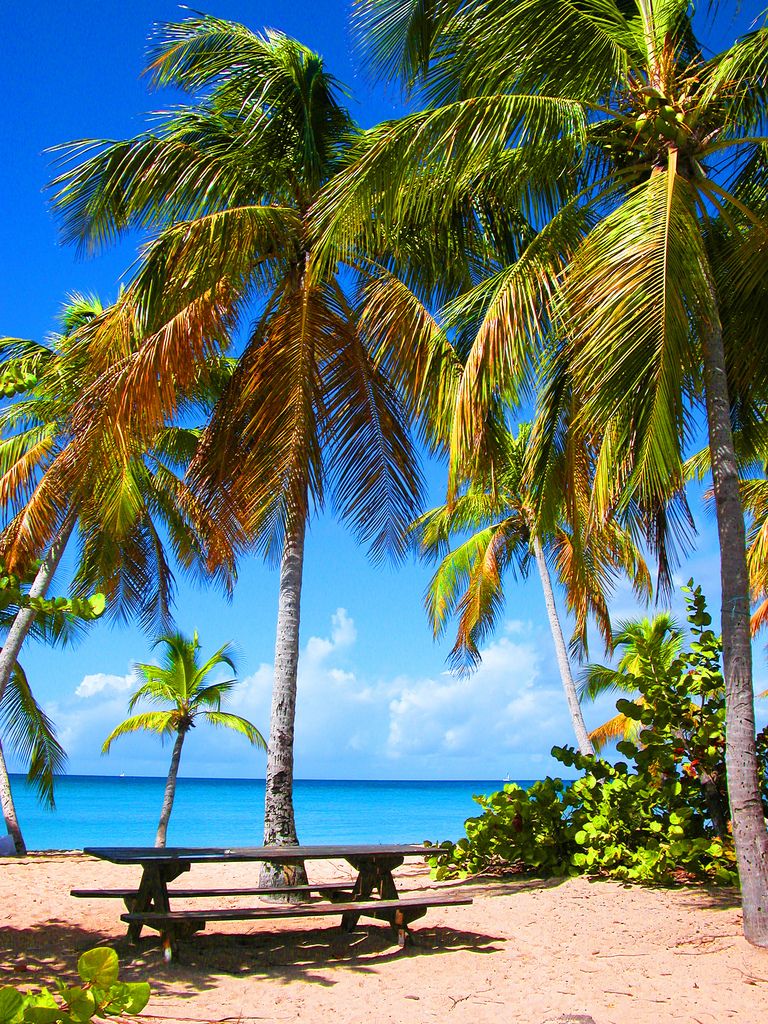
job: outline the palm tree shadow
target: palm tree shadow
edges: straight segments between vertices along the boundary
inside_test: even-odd
[[[31,986],[51,985],[55,977],[74,980],[77,974],[77,960],[84,951],[99,945],[110,945],[119,955],[121,981],[150,980],[152,994],[184,999],[217,987],[217,976],[265,977],[286,984],[298,980],[329,987],[337,982],[327,972],[339,970],[370,973],[385,964],[405,957],[443,955],[464,951],[487,954],[502,951],[502,937],[441,926],[414,930],[409,946],[400,950],[390,929],[378,924],[361,925],[351,935],[333,927],[290,931],[256,931],[246,934],[201,932],[182,942],[172,963],[165,964],[157,935],[146,936],[137,947],[107,932],[75,926],[54,919],[43,926],[6,930],[1,947],[0,984]]]

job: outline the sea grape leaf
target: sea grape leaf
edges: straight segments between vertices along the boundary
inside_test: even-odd
[[[20,1013],[24,1004],[24,997],[14,988],[8,986],[0,987],[0,1024],[6,1024],[19,1018]]]
[[[109,987],[117,981],[119,969],[118,957],[114,950],[108,947],[97,947],[82,954],[78,961],[78,972],[83,981],[102,987]]]

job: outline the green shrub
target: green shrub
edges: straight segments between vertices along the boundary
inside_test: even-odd
[[[22,992],[11,986],[0,987],[0,1024],[87,1024],[94,1018],[132,1016],[141,1012],[147,1004],[151,992],[147,982],[130,983],[120,982],[118,978],[118,959],[115,951],[107,947],[98,947],[84,953],[78,960],[78,973],[82,984],[70,986],[58,979],[55,980],[56,993],[45,987],[34,993]]]
[[[641,650],[631,680],[640,694],[636,701],[618,700],[617,710],[641,723],[638,745],[623,741],[617,748],[628,760],[614,764],[566,747],[553,747],[552,755],[565,766],[584,773],[572,783],[549,777],[526,790],[512,783],[490,796],[475,797],[484,813],[465,822],[466,837],[456,843],[443,843],[429,861],[437,879],[503,867],[528,871],[542,876],[590,874],[648,883],[661,883],[690,878],[705,879],[720,884],[738,883],[726,789],[724,688],[720,664],[720,641],[710,628],[711,621],[701,590],[690,582],[685,589],[692,643],[661,676],[650,654],[645,659]],[[763,794],[768,809],[768,729],[758,735],[758,751],[762,767]]]

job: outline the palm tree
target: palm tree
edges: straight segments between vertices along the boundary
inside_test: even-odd
[[[313,202],[342,165],[355,128],[341,102],[343,92],[315,53],[277,32],[256,35],[243,26],[205,16],[159,27],[155,34],[150,68],[156,85],[173,85],[194,94],[190,101],[164,117],[156,128],[124,143],[76,143],[65,150],[75,164],[58,178],[56,203],[64,215],[67,236],[89,249],[134,226],[156,231],[116,312],[92,325],[84,340],[94,364],[107,376],[97,428],[86,395],[79,445],[88,446],[91,429],[119,429],[125,436],[150,437],[162,418],[169,416],[206,359],[241,322],[255,321],[245,336],[237,368],[216,409],[192,468],[192,479],[236,505],[259,551],[280,561],[280,587],[266,784],[265,843],[297,843],[292,797],[294,727],[301,591],[306,529],[310,514],[331,497],[337,512],[376,557],[402,551],[404,531],[417,512],[421,480],[404,413],[383,360],[375,360],[363,320],[361,290],[378,278],[357,253],[345,263],[315,268],[315,240],[308,214]],[[121,359],[116,326],[139,323],[144,341],[133,359]],[[138,399],[126,404],[127,391]]]
[[[27,780],[36,789],[40,800],[52,808],[55,804],[54,795],[55,777],[64,770],[66,755],[57,739],[55,727],[35,698],[22,665],[17,660],[0,698],[0,805],[7,829],[18,855],[26,855],[26,846],[16,813],[3,746],[4,740],[28,766]],[[77,599],[29,597],[29,580],[23,582],[11,574],[3,573],[0,601],[0,631],[7,633],[18,621],[20,611],[34,612],[29,631],[35,640],[51,645],[70,644],[79,639],[86,624],[101,616],[106,608],[102,593],[86,599]]]
[[[54,725],[35,699],[22,666],[17,662],[0,701],[0,804],[8,833],[11,837],[18,855],[25,855],[26,847],[15,809],[4,751],[3,740],[28,764],[27,780],[36,788],[39,798],[51,807],[55,807],[54,792],[55,775],[64,771],[66,755],[57,738]],[[68,638],[76,624],[74,617],[62,612],[54,613],[52,609],[44,614],[38,613],[32,628],[42,640],[50,642]],[[3,606],[0,610],[0,628],[9,628],[15,618],[14,606],[24,605],[25,597],[15,580],[6,575],[3,593]]]
[[[231,692],[237,682],[235,678],[216,683],[206,682],[212,671],[224,663],[236,672],[230,646],[225,644],[201,665],[198,656],[200,646],[196,630],[191,640],[177,632],[160,637],[155,646],[162,643],[166,647],[162,666],[140,663],[134,667],[144,678],[144,682],[132,695],[129,701],[130,712],[142,701],[157,705],[165,706],[166,710],[146,711],[128,718],[117,726],[104,741],[102,753],[108,753],[114,740],[123,735],[144,730],[175,738],[155,842],[155,846],[164,847],[175,794],[176,783],[183,743],[189,730],[194,728],[198,719],[218,727],[229,728],[245,736],[254,745],[266,750],[266,742],[257,728],[245,718],[221,710],[222,698]]]
[[[54,610],[45,597],[64,551],[75,532],[81,544],[72,590],[75,596],[64,605],[57,599],[60,616],[70,611],[80,618],[95,617],[93,599],[81,599],[94,591],[100,592],[98,612],[104,609],[105,596],[112,616],[139,618],[145,626],[168,624],[175,583],[166,550],[168,541],[181,568],[228,583],[234,570],[233,547],[235,532],[224,508],[213,513],[177,474],[192,458],[199,440],[199,430],[168,425],[157,431],[149,450],[125,442],[117,449],[108,442],[79,458],[73,456],[73,408],[94,377],[85,352],[75,344],[76,333],[104,311],[95,297],[72,296],[61,314],[63,332],[52,335],[46,344],[11,338],[0,339],[0,389],[8,401],[0,412],[0,497],[7,526],[0,537],[0,549],[13,570],[27,567],[40,549],[44,553],[23,601],[18,601],[0,653],[0,703],[14,677],[22,645],[30,630],[37,629],[40,612]],[[7,781],[0,766],[5,817],[20,853],[23,843]],[[193,393],[195,404],[204,406],[209,397],[210,382]],[[62,462],[69,465],[68,476],[59,472]]]
[[[431,104],[428,110],[371,131],[359,146],[359,160],[333,182],[317,215],[332,248],[363,244],[388,233],[391,246],[477,190],[496,194],[520,240],[519,259],[495,272],[462,301],[465,312],[484,306],[455,411],[454,459],[479,448],[490,395],[519,393],[534,351],[548,347],[548,380],[567,366],[575,396],[574,423],[598,445],[592,516],[599,522],[618,508],[644,523],[666,573],[671,543],[691,521],[684,497],[683,454],[699,423],[692,410],[704,408],[712,460],[721,559],[723,652],[727,695],[728,778],[747,939],[768,946],[768,840],[760,795],[755,745],[745,534],[730,415],[755,409],[768,385],[754,300],[766,276],[766,82],[768,29],[763,25],[722,53],[705,58],[696,40],[688,0],[591,0],[565,5],[552,0],[455,0],[439,5],[410,4],[402,0],[359,0],[357,10],[373,62],[384,74],[395,70]]]
[[[637,694],[637,679],[642,672],[653,671],[661,679],[679,655],[682,648],[682,631],[670,612],[662,612],[651,619],[645,618],[635,621],[623,621],[618,624],[612,638],[611,647],[623,649],[620,659],[614,667],[591,662],[582,673],[579,694],[580,701],[596,699],[603,694],[613,692]],[[619,713],[590,733],[590,739],[598,753],[608,744],[620,739],[627,739],[635,743],[639,742],[640,723]]]
[[[451,656],[456,666],[472,666],[480,660],[479,642],[494,629],[503,606],[503,576],[508,569],[526,577],[534,560],[543,591],[562,682],[580,752],[593,755],[594,751],[584,722],[555,601],[548,561],[552,562],[565,593],[568,608],[577,618],[570,646],[586,652],[588,618],[595,619],[607,644],[612,636],[605,591],[620,571],[631,577],[637,595],[650,593],[650,581],[646,567],[627,533],[614,522],[585,537],[577,521],[568,522],[564,504],[559,521],[548,531],[538,523],[532,497],[525,487],[526,460],[530,441],[530,424],[521,424],[516,435],[505,435],[503,464],[497,465],[492,487],[477,479],[469,484],[460,496],[418,518],[413,527],[424,553],[436,554],[444,551],[453,536],[475,531],[444,556],[428,588],[427,608],[436,636],[442,632],[455,611],[459,616],[457,637]]]

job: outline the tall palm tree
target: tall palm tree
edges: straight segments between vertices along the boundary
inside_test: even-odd
[[[332,246],[360,245],[389,231],[391,245],[477,189],[495,191],[513,226],[522,222],[520,257],[477,286],[487,311],[475,336],[455,414],[454,452],[477,450],[491,394],[519,392],[533,350],[549,345],[548,377],[567,365],[575,392],[575,422],[599,443],[592,515],[600,520],[618,507],[644,522],[663,559],[690,516],[684,498],[683,457],[700,420],[693,410],[703,407],[711,450],[721,559],[724,659],[728,715],[728,778],[747,939],[768,946],[768,844],[756,762],[745,538],[730,415],[753,411],[768,385],[754,298],[765,282],[768,28],[763,24],[720,54],[704,57],[695,37],[688,0],[585,0],[577,5],[548,0],[449,0],[444,4],[412,4],[403,0],[360,0],[356,7],[374,64],[385,73],[396,71],[429,102],[428,110],[371,131],[359,146],[359,160],[329,188],[318,215]],[[570,196],[559,202],[556,182],[566,182]]]
[[[628,534],[613,521],[590,535],[584,535],[578,523],[562,514],[551,530],[542,529],[525,482],[526,460],[530,442],[530,425],[521,423],[516,435],[505,435],[503,464],[497,465],[492,487],[477,479],[449,503],[424,514],[413,524],[423,552],[434,554],[444,551],[453,536],[471,534],[444,556],[428,588],[427,609],[436,634],[442,633],[454,612],[458,613],[458,634],[451,656],[457,666],[476,664],[480,659],[479,642],[494,629],[503,606],[503,576],[508,569],[525,577],[535,561],[544,596],[560,674],[579,749],[585,754],[595,753],[582,715],[554,595],[548,561],[553,563],[558,578],[565,591],[567,606],[576,619],[571,646],[586,651],[588,619],[593,618],[608,644],[612,633],[605,593],[620,572],[628,574],[638,595],[650,593],[650,579],[644,562]]]
[[[72,589],[75,596],[59,611],[92,618],[93,601],[79,599],[98,590],[103,611],[105,596],[112,616],[139,618],[145,626],[168,625],[175,583],[167,551],[168,542],[182,569],[228,583],[234,570],[233,542],[237,531],[223,509],[213,512],[179,476],[197,448],[200,432],[188,427],[162,426],[146,450],[126,440],[117,448],[109,437],[79,458],[73,450],[72,409],[94,378],[86,353],[75,341],[77,332],[104,312],[100,302],[94,297],[72,296],[62,312],[62,333],[52,335],[45,344],[11,337],[0,340],[0,385],[6,401],[0,411],[0,497],[6,526],[0,537],[0,550],[13,569],[26,568],[39,552],[43,555],[23,602],[18,602],[0,652],[0,703],[11,682],[25,637],[38,626],[40,610],[49,610],[45,596],[64,552],[74,534],[80,547]],[[4,811],[20,851],[23,841],[7,784]],[[195,405],[206,406],[212,381],[191,393]],[[59,471],[62,461],[70,467],[66,477]]]
[[[206,359],[239,324],[254,321],[244,335],[237,368],[216,409],[192,468],[192,478],[235,504],[259,550],[281,562],[266,790],[265,843],[297,843],[292,797],[294,728],[301,592],[306,528],[310,515],[330,496],[337,512],[377,557],[402,550],[402,535],[417,512],[421,481],[404,414],[390,378],[391,369],[375,359],[361,314],[361,292],[376,276],[358,254],[314,271],[315,240],[308,212],[325,185],[341,168],[355,128],[342,104],[343,92],[316,54],[276,31],[257,35],[243,26],[205,16],[159,27],[155,33],[150,68],[155,85],[171,85],[192,93],[190,101],[165,116],[155,128],[123,143],[85,142],[66,148],[73,165],[58,178],[56,200],[69,238],[89,249],[134,226],[155,231],[118,311],[92,325],[84,341],[95,365],[108,376],[98,429],[110,424],[128,436],[148,437],[172,410]],[[133,359],[122,359],[115,324],[140,324],[144,340]],[[80,445],[87,447],[94,422],[87,396],[83,399]],[[125,403],[126,391],[138,397]]]
[[[160,637],[155,645],[165,644],[163,663],[159,666],[143,663],[134,666],[145,681],[129,698],[129,712],[142,702],[164,706],[166,710],[146,711],[130,717],[118,725],[103,742],[102,753],[108,753],[114,740],[123,735],[144,730],[175,738],[155,842],[156,847],[165,847],[169,819],[172,809],[181,754],[186,736],[199,719],[215,726],[231,729],[245,736],[254,745],[266,750],[266,742],[256,726],[240,716],[221,710],[222,698],[229,694],[237,683],[235,678],[216,683],[207,682],[208,677],[219,666],[225,664],[236,672],[230,645],[224,645],[203,663],[199,662],[198,653],[201,648],[196,630],[190,640],[179,632]]]
[[[593,700],[606,693],[637,693],[637,677],[644,671],[654,671],[661,679],[679,655],[682,648],[682,631],[670,612],[662,612],[653,617],[618,623],[612,638],[612,649],[622,648],[621,657],[614,667],[591,662],[582,673],[579,694],[579,700]],[[590,737],[598,753],[608,744],[622,738],[637,742],[642,724],[619,713],[591,732]]]

